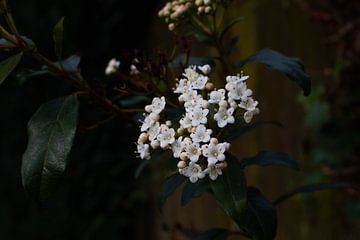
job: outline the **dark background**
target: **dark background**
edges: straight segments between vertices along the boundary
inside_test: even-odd
[[[360,8],[358,1],[323,0],[311,1],[244,1],[243,8],[248,22],[240,27],[243,46],[240,50],[242,56],[251,54],[248,49],[270,47],[303,59],[313,81],[314,89],[310,98],[296,102],[298,92],[296,88],[284,80],[270,85],[267,81],[255,84],[262,103],[264,118],[285,121],[288,128],[284,134],[265,130],[245,139],[244,147],[250,152],[256,147],[270,145],[278,150],[287,151],[298,160],[303,167],[301,173],[292,178],[290,172],[268,173],[253,171],[249,181],[261,185],[265,192],[272,197],[294,186],[309,183],[342,181],[359,182],[359,93],[358,87],[360,46],[359,16]],[[208,213],[199,214],[198,207],[185,210],[179,206],[178,199],[167,207],[178,210],[165,211],[166,225],[159,218],[155,200],[156,189],[153,185],[151,173],[147,171],[138,180],[134,180],[134,172],[139,163],[134,157],[136,133],[126,128],[121,120],[114,120],[94,130],[78,132],[64,180],[55,196],[41,204],[35,202],[23,191],[20,172],[21,158],[27,143],[26,123],[41,104],[55,97],[67,94],[72,88],[54,78],[44,77],[30,79],[20,86],[17,78],[12,77],[0,87],[0,107],[1,111],[0,132],[0,239],[8,240],[27,239],[165,239],[182,239],[175,236],[158,238],[160,232],[175,228],[179,223],[194,226],[184,215],[201,224],[195,225],[207,229]],[[59,18],[65,15],[65,57],[77,53],[82,57],[80,67],[85,78],[95,87],[104,79],[104,69],[109,59],[135,49],[152,52],[152,45],[168,47],[172,40],[164,24],[156,17],[162,1],[118,1],[114,0],[72,1],[22,1],[18,0],[10,2],[20,32],[34,40],[42,53],[54,59],[51,30]],[[350,192],[339,191],[320,195],[306,195],[295,199],[280,209],[280,219],[279,239],[321,239],[347,240],[358,239],[360,209],[359,198]],[[282,78],[260,68],[249,69],[260,79]],[[25,59],[21,64],[39,67],[29,59]],[[221,214],[217,221],[231,227]],[[213,204],[206,198],[197,205]],[[240,8],[234,7],[231,14],[236,15]],[[86,105],[81,111],[87,112]]]

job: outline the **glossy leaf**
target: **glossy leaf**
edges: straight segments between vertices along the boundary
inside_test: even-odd
[[[1,62],[0,63],[0,84],[2,84],[4,80],[8,77],[18,64],[20,61],[22,57],[23,53],[21,52],[19,53],[14,55]]]
[[[276,121],[264,121],[260,120],[262,121],[258,121],[243,125],[244,126],[235,126],[235,129],[234,129],[230,128],[233,126],[230,125],[230,127],[229,131],[226,131],[225,133],[224,141],[231,142],[235,140],[241,136],[252,130],[264,125],[274,125],[280,127],[282,127],[281,123],[280,123]]]
[[[228,237],[229,233],[229,231],[225,229],[219,228],[215,228],[204,232],[196,235],[196,236],[191,239],[194,240],[224,240]]]
[[[58,59],[60,59],[62,58],[63,40],[63,33],[64,17],[62,17],[56,24],[53,30],[53,38],[55,46],[55,53]]]
[[[137,179],[146,167],[147,166],[148,166],[150,161],[148,160],[142,160],[138,167],[137,168],[135,172],[134,177]]]
[[[227,155],[227,159],[228,167],[224,170],[223,175],[219,176],[215,181],[210,181],[212,191],[215,198],[219,204],[228,215],[233,218],[236,223],[240,226],[244,215],[244,211],[246,207],[246,180],[242,169],[240,165],[236,159],[232,155]]]
[[[244,159],[241,163],[242,168],[244,168],[251,165],[270,166],[285,166],[296,170],[300,169],[296,161],[292,160],[286,153],[279,152],[265,151],[261,151],[263,152],[259,152],[256,156],[250,158]]]
[[[245,213],[244,221],[242,222],[242,226],[243,230],[250,235],[252,239],[257,240],[271,240],[275,239],[277,228],[277,215],[275,207],[266,199],[258,189],[249,186],[247,193],[248,199],[247,203],[247,207]]]
[[[272,203],[275,205],[277,205],[282,202],[298,194],[310,193],[314,192],[327,190],[344,189],[352,189],[360,193],[360,188],[357,186],[351,183],[343,182],[339,182],[335,183],[325,184],[318,183],[320,184],[311,184],[303,186],[300,187],[296,189],[281,196]]]
[[[184,206],[188,204],[192,199],[200,196],[201,194],[210,190],[210,185],[207,179],[203,179],[196,182],[197,183],[192,183],[189,181],[187,181],[187,182],[183,189],[181,198],[181,202],[182,206]]]
[[[303,90],[305,97],[309,95],[311,90],[311,86],[310,77],[306,74],[305,69],[303,63],[300,59],[288,57],[281,54],[280,53],[270,49],[263,49],[254,55],[249,57],[243,61],[238,64],[238,67],[243,67],[245,64],[253,62],[258,62],[266,65],[269,69],[276,70],[285,73],[289,78],[297,83]]]
[[[244,20],[246,18],[242,17],[239,17],[233,20],[227,25],[224,28],[220,33],[219,38],[222,40],[227,32],[234,26],[238,23]]]
[[[187,178],[184,176],[179,174],[179,173],[175,173],[177,174],[172,175],[166,179],[160,191],[159,198],[159,205],[160,209],[162,208],[168,198],[169,197],[175,192],[178,187],[179,187],[184,183]]]
[[[41,106],[28,123],[28,132],[29,136],[28,145],[23,156],[22,165],[22,179],[23,185],[27,192],[34,198],[42,201],[48,198],[55,190],[64,172],[73,142],[77,126],[78,112],[78,101],[76,96],[72,95],[71,96],[59,98],[46,103]]]

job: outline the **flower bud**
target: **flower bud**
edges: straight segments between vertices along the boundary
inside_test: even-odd
[[[180,154],[180,158],[183,162],[184,161],[188,160],[188,157],[186,153],[184,152]]]
[[[211,0],[203,0],[204,5],[210,5],[211,4]]]
[[[177,129],[177,133],[180,137],[181,136],[183,135],[185,130],[183,129],[185,128],[179,128]]]
[[[209,13],[213,10],[212,9],[210,6],[206,6],[208,7],[205,7],[204,12],[208,14]]]
[[[203,4],[203,0],[196,0],[195,3],[196,6],[201,6]]]
[[[202,108],[207,109],[209,105],[208,101],[204,100],[203,102],[202,100]]]
[[[177,165],[178,168],[181,169],[185,168],[187,165],[185,161],[179,161]]]
[[[214,90],[214,84],[210,82],[206,83],[205,87],[207,91],[211,91]]]
[[[170,127],[172,124],[173,123],[169,120],[167,121],[166,122],[166,126]]]
[[[148,140],[148,134],[146,133],[141,133],[138,140],[138,144],[139,142],[143,143]]]
[[[152,111],[152,106],[151,105],[147,105],[146,107],[145,105],[145,111],[149,113]]]
[[[211,138],[210,141],[210,143],[214,144],[218,144],[218,139],[216,138]]]
[[[170,23],[168,26],[168,28],[170,31],[174,31],[175,29],[175,24],[174,23]]]

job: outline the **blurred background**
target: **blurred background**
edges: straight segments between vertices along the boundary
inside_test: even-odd
[[[258,65],[247,66],[243,71],[251,76],[250,84],[259,100],[262,113],[259,118],[265,120],[276,120],[284,124],[284,129],[267,126],[246,135],[236,143],[233,152],[240,157],[252,156],[260,150],[275,150],[287,152],[301,164],[301,171],[297,172],[281,168],[253,168],[246,172],[250,185],[258,186],[268,198],[272,199],[298,186],[311,183],[345,181],[359,184],[360,127],[360,93],[359,89],[360,61],[360,2],[356,0],[314,0],[310,1],[282,0],[242,0],[235,2],[227,20],[240,15],[246,19],[231,31],[241,38],[232,60],[238,60],[248,56],[263,48],[268,47],[303,60],[313,83],[313,91],[310,97],[304,98],[296,86],[280,74],[269,71]],[[0,87],[0,107],[2,111],[0,125],[0,239],[8,240],[27,239],[77,239],[81,240],[100,239],[162,239],[167,240],[186,239],[180,229],[206,230],[215,227],[223,227],[236,229],[236,225],[228,219],[211,198],[205,194],[185,207],[181,207],[178,192],[168,201],[162,213],[157,209],[156,198],[162,176],[146,169],[139,179],[134,179],[134,172],[140,162],[134,156],[136,132],[129,131],[119,119],[90,131],[80,131],[87,126],[80,126],[63,183],[56,195],[41,205],[34,202],[25,194],[21,184],[21,158],[27,143],[26,123],[42,102],[67,93],[71,87],[50,77],[34,78],[22,84],[14,77]],[[65,16],[65,55],[79,53],[82,58],[80,66],[83,74],[93,86],[101,85],[108,60],[138,50],[153,54],[155,48],[170,51],[174,41],[165,24],[156,16],[165,1],[137,1],[95,0],[51,1],[39,0],[27,1],[15,0],[10,2],[20,32],[34,40],[42,53],[54,59],[51,30],[61,16]],[[351,240],[360,238],[360,204],[358,196],[350,191],[335,190],[295,197],[279,206],[279,226],[277,239],[312,240]],[[209,54],[206,49],[199,48],[194,54]]]

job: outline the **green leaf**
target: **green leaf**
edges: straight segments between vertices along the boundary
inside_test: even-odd
[[[242,224],[243,229],[250,235],[252,239],[257,240],[272,240],[276,237],[277,223],[277,215],[276,210],[272,204],[266,199],[258,189],[249,186],[247,193],[248,199],[246,211],[244,220]]]
[[[0,63],[0,84],[4,83],[3,82],[10,74],[15,68],[17,66],[21,59],[23,54],[22,52],[19,53],[14,55],[1,62]]]
[[[242,17],[239,17],[233,20],[227,25],[224,28],[219,34],[219,39],[222,40],[227,32],[234,26],[238,23],[244,20],[246,18]]]
[[[137,168],[135,172],[134,177],[137,179],[145,168],[147,167],[145,166],[148,166],[150,161],[148,160],[142,160],[138,167]]]
[[[245,64],[253,62],[259,62],[266,65],[270,69],[276,70],[285,73],[289,78],[297,83],[303,90],[305,97],[309,95],[311,91],[311,86],[310,77],[306,74],[305,69],[303,63],[300,59],[296,58],[291,58],[283,55],[273,50],[269,49],[263,49],[254,55],[249,57],[243,61],[238,64],[238,67],[243,67]]]
[[[53,36],[55,47],[55,53],[58,59],[60,60],[62,57],[63,39],[63,33],[64,17],[62,17],[57,23],[54,28],[53,31]]]
[[[78,72],[79,70],[78,66],[79,66],[81,58],[77,55],[73,55],[61,61],[55,62],[54,63],[56,66],[61,67],[61,65],[66,72],[74,74]],[[48,67],[43,65],[42,70],[48,70]]]
[[[320,191],[326,190],[345,189],[351,189],[357,191],[358,193],[360,192],[360,188],[354,184],[346,182],[338,182],[336,183],[328,183],[330,184],[325,183],[321,184],[322,183],[315,184],[311,184],[303,186],[300,187],[296,189],[281,196],[274,201],[273,200],[273,205],[277,205],[282,202],[298,194],[310,193]]]
[[[194,183],[189,182],[191,181],[187,181],[187,182],[183,189],[181,198],[181,202],[182,206],[184,206],[188,204],[192,199],[198,197],[204,192],[206,192],[210,190],[210,185],[207,179],[202,179]]]
[[[242,168],[244,168],[251,165],[270,166],[284,166],[292,168],[296,170],[300,169],[296,161],[292,160],[286,153],[279,152],[265,151],[261,151],[263,152],[259,152],[256,156],[249,158],[244,159],[241,163]]]
[[[271,124],[280,127],[282,127],[282,124],[276,121],[256,121],[258,122],[254,122],[247,124],[246,124],[240,127],[235,127],[237,128],[224,132],[226,133],[224,139],[224,141],[229,142],[231,142],[235,140],[246,133],[256,128],[261,126]]]
[[[28,145],[22,160],[22,179],[23,185],[27,192],[35,199],[42,201],[48,198],[55,191],[58,184],[61,179],[66,166],[68,157],[72,146],[77,126],[78,112],[78,101],[76,96],[72,95],[71,96],[59,98],[46,103],[41,106],[28,123],[28,132],[29,136]]]
[[[181,186],[183,182],[187,179],[185,176],[179,174],[179,173],[175,173],[177,174],[172,175],[166,179],[160,191],[159,198],[159,207],[161,210],[166,201],[168,197],[169,197],[174,193],[177,188]]]
[[[229,233],[230,232],[226,229],[219,228],[215,228],[204,232],[196,235],[196,236],[191,239],[194,240],[224,240],[228,237]]]
[[[231,155],[227,155],[227,159],[228,167],[224,170],[223,175],[219,176],[215,181],[211,181],[211,188],[214,196],[217,201],[226,213],[228,215],[233,218],[236,223],[241,227],[242,220],[244,215],[244,211],[246,207],[246,180],[242,169],[238,161]]]
[[[214,60],[210,57],[200,57],[190,56],[189,58],[188,65],[203,65],[208,64],[214,66],[215,64]],[[186,67],[186,54],[184,53],[180,53],[182,54],[177,55],[173,62],[172,62],[175,67]]]
[[[201,32],[197,31],[198,32],[193,32],[192,35],[201,43],[208,44],[206,45],[211,45],[213,44],[213,40],[207,35]]]

